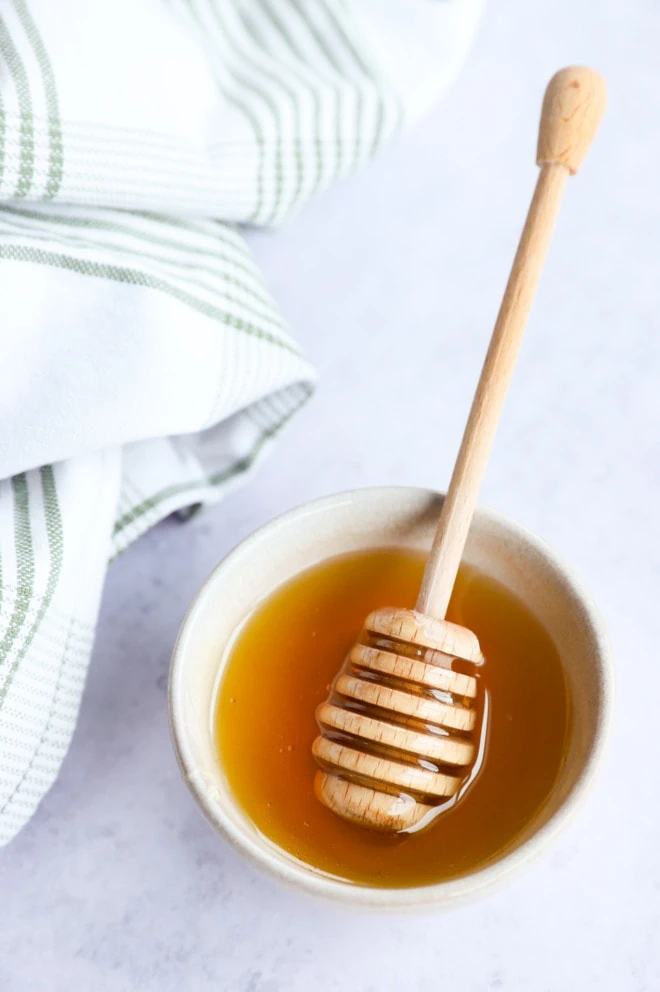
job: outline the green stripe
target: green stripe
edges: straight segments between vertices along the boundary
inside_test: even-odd
[[[389,86],[367,62],[350,37],[342,20],[337,16],[334,5],[326,2],[318,9],[323,9],[328,20],[328,26],[333,29],[332,35],[362,77],[372,83],[377,97],[377,110],[370,152],[371,156],[381,144],[385,119],[385,93],[390,90]],[[305,19],[318,44],[335,69],[343,78],[346,74],[343,65],[336,57],[329,42],[330,36],[326,40],[313,23],[300,0],[291,0],[295,5],[301,17]],[[363,127],[364,105],[364,95],[359,81],[356,85],[356,153],[359,147],[359,140]],[[398,101],[394,100],[397,117],[394,127],[395,131],[399,129],[401,122],[401,108]],[[350,16],[346,9],[346,16]],[[357,164],[354,158],[353,165]]]
[[[346,30],[345,25],[337,16],[334,5],[326,1],[322,5],[328,16],[334,23],[337,32],[341,37],[344,46],[352,60],[364,76],[371,79],[375,77],[372,69],[365,61],[361,53],[353,43]],[[345,15],[347,19],[350,15],[348,9],[345,9]]]
[[[94,631],[94,625],[85,622],[78,619],[68,612],[51,606],[49,610],[48,623],[52,620],[55,626],[68,626],[71,621],[81,629],[82,633],[76,636],[83,637]],[[13,592],[19,600],[23,600],[28,604],[28,614],[30,611],[30,603],[34,604],[39,602],[42,595],[34,591],[29,597],[25,591],[19,590],[17,586],[6,581],[3,584],[3,590]],[[11,603],[7,602],[0,609],[0,613],[6,613],[11,607]]]
[[[337,143],[334,139],[329,143],[321,138],[321,102],[318,85],[314,85],[313,78],[318,74],[306,61],[300,49],[285,23],[265,0],[257,0],[263,17],[270,21],[271,27],[292,56],[291,60],[282,62],[283,69],[288,70],[311,97],[313,109],[313,135],[311,139],[298,136],[295,140],[300,149],[308,147],[314,152],[315,174],[310,192],[311,196],[319,190],[323,178],[324,160],[322,152],[326,145],[332,146],[333,153],[337,154]],[[266,34],[261,36],[264,46],[268,45]],[[276,59],[280,58],[271,45],[270,49]],[[301,67],[305,68],[307,72],[302,71]],[[298,107],[300,102],[297,97]]]
[[[283,150],[282,145],[282,131],[279,108],[276,100],[272,99],[268,92],[238,71],[235,65],[228,61],[227,68],[235,80],[246,90],[258,97],[270,112],[274,122],[275,130],[275,172],[273,205],[268,219],[264,218],[263,223],[273,223],[279,218],[284,184]],[[229,48],[233,55],[234,47],[229,36],[226,23],[221,15],[219,7],[212,0],[208,0],[208,7],[218,28],[219,36],[229,43]]]
[[[121,486],[126,488],[131,491],[133,495],[131,496],[130,492],[127,492],[125,497],[127,502],[130,504],[133,498],[134,503],[137,496],[137,502],[141,502],[147,496],[136,484],[133,478],[122,472]]]
[[[41,623],[39,647],[35,649],[46,658],[60,654],[66,631],[71,645],[70,649],[74,654],[82,655],[91,642],[94,628],[91,624],[86,624],[71,615],[55,609],[51,604]],[[32,596],[21,595],[20,602],[26,607],[25,624],[31,623],[38,615],[45,595],[34,591]],[[0,612],[0,625],[4,625],[12,606],[11,602],[5,601]],[[3,593],[10,591],[11,587],[7,585]]]
[[[241,113],[252,128],[258,153],[258,160],[256,198],[254,210],[249,220],[255,222],[259,219],[263,208],[264,188],[264,155],[265,141],[259,120],[254,115],[249,106],[234,94],[225,89],[216,70],[215,74],[216,84],[223,97]],[[201,18],[195,7],[195,0],[186,0],[191,15],[196,23],[202,38],[203,44],[206,44],[207,31]],[[215,61],[211,56],[210,61],[212,70],[215,65]]]
[[[30,523],[29,500],[27,477],[24,473],[11,478],[14,512],[14,536],[16,560],[17,589],[24,595],[16,598],[11,618],[0,643],[0,669],[6,661],[17,637],[24,623],[30,599],[33,593],[34,583],[34,555]]]
[[[43,627],[47,632],[49,642],[53,645],[61,645],[63,629],[68,628],[71,620],[71,614],[64,615],[60,610],[55,615],[50,608],[47,616],[44,620]],[[31,621],[38,613],[43,596],[34,591],[30,597],[25,592],[19,596],[16,602],[26,609],[26,621]],[[93,629],[91,625],[87,625],[85,630],[81,621],[76,620],[77,631],[75,635],[76,641],[87,641]],[[4,625],[13,607],[11,601],[4,601],[0,613],[0,619]],[[11,586],[7,584],[3,591],[3,595],[11,592]]]
[[[364,73],[373,83],[376,90],[380,97],[378,104],[378,113],[371,150],[372,155],[377,151],[383,137],[385,100],[386,92],[391,95],[396,115],[393,132],[397,133],[401,128],[403,117],[402,107],[391,87],[378,71],[367,63],[349,36],[344,25],[337,18],[333,10],[328,6],[328,12],[335,21],[338,32],[341,36],[348,51]]]
[[[301,51],[292,35],[288,30],[285,23],[273,9],[270,0],[256,0],[263,16],[270,21],[279,37],[285,44],[293,55],[304,65],[305,59]],[[263,44],[268,46],[272,54],[276,57],[272,45],[268,43],[267,36],[263,36]]]
[[[153,146],[179,153],[186,158],[196,157],[197,153],[192,148],[189,141],[166,132],[156,131],[143,127],[132,127],[121,124],[114,125],[106,122],[90,119],[62,119],[62,126],[72,140],[82,140],[90,136],[95,140],[116,143],[125,140],[133,143],[147,141]],[[47,134],[48,119],[37,114],[34,118],[36,130],[40,125]],[[239,145],[242,141],[231,141],[228,143]],[[220,138],[217,143],[224,144],[226,139]],[[192,0],[185,0],[189,5]],[[216,147],[213,143],[209,147]]]
[[[142,142],[149,142],[153,137],[150,131],[116,127],[117,137],[113,133],[93,135],[93,130],[98,130],[92,122],[83,122],[71,120],[62,120],[63,138],[72,143],[78,142],[84,154],[90,150],[96,151],[103,141],[112,146],[108,153],[114,149],[119,154],[126,150],[133,154],[140,147]],[[172,161],[176,161],[179,167],[192,170],[196,167],[200,173],[212,172],[212,166],[199,166],[199,153],[190,146],[168,148],[164,144],[161,150],[167,153],[172,152]],[[253,148],[253,141],[249,138],[236,138],[224,136],[214,141],[206,142],[205,148],[227,152],[234,152],[238,155]],[[48,117],[33,113],[31,120],[32,132],[35,139],[42,139],[45,146],[50,134],[50,121]],[[6,116],[9,121],[21,121],[21,114],[7,109]],[[303,62],[311,71],[320,71],[318,66],[308,62]],[[302,144],[313,144],[312,139],[300,139]],[[322,144],[334,144],[335,138],[320,142]],[[151,154],[158,146],[153,145],[147,151]],[[164,176],[176,175],[176,172],[163,172]],[[285,63],[283,68],[292,69],[291,63]],[[73,134],[76,128],[80,129],[80,135]],[[305,85],[310,86],[310,79],[305,79]],[[102,175],[101,166],[95,176]],[[127,143],[122,147],[122,140]],[[178,153],[179,159],[173,158]]]
[[[315,43],[319,52],[323,55],[331,69],[338,74],[338,80],[333,80],[336,104],[335,125],[335,139],[334,143],[336,154],[335,178],[341,175],[345,142],[342,132],[343,113],[341,84],[345,77],[343,66],[337,62],[332,51],[328,46],[326,38],[320,33],[300,0],[289,0],[290,4],[297,13],[299,18],[304,24],[309,35]],[[356,143],[356,149],[360,146]]]
[[[61,515],[53,471],[50,465],[39,470],[44,507],[49,556],[49,571],[45,593],[41,609],[31,628],[13,668],[0,693],[0,711],[1,711],[10,685],[16,671],[35,635],[47,610],[61,574],[63,551],[63,532]],[[0,810],[0,814],[4,813],[30,772],[45,740],[49,729],[56,703],[59,686],[65,662],[68,657],[67,642],[65,642],[46,724],[28,765]]]
[[[91,631],[85,636],[75,632],[72,626],[72,621],[54,626],[49,612],[42,617],[39,633],[39,640],[31,646],[30,658],[34,667],[31,674],[36,675],[37,681],[43,681],[42,674],[47,677],[49,672],[59,665],[64,644],[67,643],[67,650],[71,658],[82,664],[87,654],[93,639]],[[32,608],[26,618],[25,625],[33,622],[37,614],[37,610]],[[75,633],[75,640],[71,637]]]
[[[2,185],[5,161],[5,149],[6,127],[6,115],[3,97],[0,92],[0,186]]]
[[[0,52],[5,59],[15,86],[19,104],[21,121],[20,130],[21,135],[20,144],[20,159],[18,183],[15,193],[16,197],[25,197],[30,190],[34,169],[34,141],[32,107],[32,103],[27,75],[19,55],[4,21],[0,16]]]
[[[246,260],[250,260],[252,273],[259,271],[252,261],[249,251],[243,238],[236,230],[235,225],[225,221],[199,220],[194,222],[185,220],[179,217],[174,217],[148,211],[131,211],[132,215],[166,226],[191,232],[198,236],[214,240],[218,239],[224,244],[241,252]]]
[[[324,9],[334,25],[336,34],[351,59],[365,78],[373,82],[377,95],[377,120],[372,147],[372,153],[380,142],[383,120],[383,107],[382,98],[373,78],[358,52],[352,44],[345,31],[343,26],[329,4],[325,4]],[[356,108],[355,131],[358,138],[362,133],[364,107],[363,102],[363,94],[359,81],[356,86]],[[357,154],[352,166],[357,164]]]
[[[286,67],[307,89],[312,98],[314,110],[314,136],[312,143],[315,151],[316,173],[311,193],[315,193],[320,187],[323,174],[323,159],[321,153],[321,105],[318,91],[297,67],[290,62],[286,62]],[[291,53],[301,64],[305,64],[303,57],[285,25],[266,0],[257,0],[263,15],[270,20],[272,26]],[[262,36],[262,44],[267,45],[266,37]],[[301,146],[306,143],[299,137],[298,142]],[[335,142],[332,147],[336,149]]]
[[[51,63],[41,35],[30,14],[25,0],[14,0],[14,6],[36,56],[42,76],[48,116],[50,142],[49,175],[44,199],[51,200],[58,194],[61,185],[63,173],[63,151],[62,130],[59,111],[59,104],[55,79]]]
[[[210,285],[206,282],[191,275],[183,275],[182,270],[204,268],[195,263],[184,263],[178,260],[168,259],[123,245],[112,245],[89,238],[78,238],[73,235],[61,237],[52,232],[44,234],[38,231],[4,223],[0,217],[0,236],[7,236],[52,244],[58,243],[72,250],[88,249],[113,253],[126,256],[140,262],[171,267],[173,271],[163,274],[173,280],[173,285],[180,283],[184,291],[198,289],[215,296],[221,302],[235,306],[255,318],[270,324],[286,333],[286,326],[271,301],[266,300],[260,308],[257,294],[252,294],[251,288],[226,273],[210,270],[213,278],[219,282],[217,286]],[[256,304],[248,299],[237,298],[224,290],[224,285],[237,287],[246,293],[257,296]]]
[[[232,478],[247,471],[254,463],[265,443],[276,436],[305,403],[311,392],[310,388],[300,386],[303,393],[302,399],[291,408],[275,425],[263,430],[248,453],[239,459],[226,469],[208,477],[195,481],[171,485],[164,488],[119,518],[115,524],[113,534],[116,537],[131,524],[174,496],[208,487],[218,487]]]
[[[170,197],[173,183],[177,182],[191,201],[207,196],[209,191],[226,196],[231,205],[244,206],[253,190],[247,187],[242,169],[250,154],[254,153],[254,139],[248,139],[238,148],[230,142],[219,145],[219,152],[227,163],[234,166],[234,176],[223,177],[212,162],[199,158],[193,164],[185,160],[168,158],[154,150],[127,149],[115,144],[108,148],[89,142],[78,148],[69,140],[72,147],[67,170],[67,188],[71,190],[95,189],[110,177],[123,192],[129,192],[133,186],[141,193],[152,190]],[[229,156],[232,151],[236,152],[233,162]]]
[[[13,217],[19,217],[43,223],[44,227],[52,223],[66,227],[113,232],[137,238],[147,243],[169,248],[203,258],[215,258],[219,263],[234,265],[252,280],[254,284],[247,284],[231,277],[227,277],[222,269],[215,269],[208,265],[184,263],[177,259],[165,260],[167,264],[203,270],[216,277],[221,276],[237,286],[244,289],[269,306],[273,306],[273,301],[265,291],[261,291],[255,268],[246,264],[238,257],[201,248],[170,239],[158,237],[150,232],[133,228],[128,224],[67,215],[47,214],[18,207],[0,205],[0,213]],[[108,249],[115,250],[122,246],[107,244]],[[45,238],[50,238],[51,234],[47,230],[43,232]]]
[[[301,352],[292,344],[249,322],[235,316],[203,300],[198,299],[164,280],[133,269],[89,261],[26,246],[18,246],[0,245],[0,259],[35,263],[74,272],[87,276],[109,279],[116,282],[160,291],[188,305],[193,309],[234,329],[247,334],[288,351],[298,357],[302,357]]]
[[[40,607],[20,650],[0,691],[0,711],[2,710],[7,694],[20,664],[32,642],[50,605],[61,572],[63,553],[63,532],[61,515],[52,465],[39,469],[45,518],[49,557],[49,568],[47,581]],[[27,481],[25,488],[26,511],[27,509]]]
[[[318,29],[301,0],[289,0],[289,4],[297,11],[300,19],[305,25],[309,34],[314,40],[319,51],[325,58],[330,68],[337,72],[341,80],[345,77],[343,66],[337,61],[332,51],[328,46],[326,38]]]
[[[182,493],[208,487],[219,485],[233,476],[246,470],[252,463],[258,452],[258,450],[238,460],[228,469],[214,477],[205,478],[194,481],[171,485],[164,488],[132,509],[121,516],[117,521],[112,535],[117,536],[131,524],[159,506],[164,501]],[[266,438],[261,437],[259,441],[259,450]]]
[[[305,166],[302,152],[301,139],[300,93],[299,88],[291,87],[281,76],[290,66],[280,65],[276,60],[274,64],[278,72],[273,71],[270,67],[259,65],[259,70],[288,96],[292,108],[293,126],[294,135],[293,144],[296,168],[296,183],[288,209],[293,209],[300,202],[305,172]],[[246,12],[239,12],[244,27],[252,38],[260,45],[264,57],[268,58],[267,51],[268,47],[266,39],[262,33],[261,25]]]

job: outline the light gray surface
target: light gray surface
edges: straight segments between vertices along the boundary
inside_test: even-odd
[[[328,193],[281,233],[253,238],[255,253],[285,314],[322,374],[318,396],[250,486],[184,527],[166,522],[113,565],[80,722],[59,780],[28,829],[0,856],[0,987],[3,992],[105,990],[269,992],[424,990],[535,992],[641,992],[660,988],[660,865],[657,745],[660,537],[659,388],[660,152],[660,9],[655,1],[513,0],[489,6],[469,63],[444,105],[363,175]],[[179,779],[168,737],[164,694],[170,649],[186,605],[210,568],[235,542],[277,512],[327,491],[380,482],[444,486],[534,178],[533,140],[541,88],[555,67],[577,61],[594,64],[608,76],[611,107],[583,174],[572,181],[486,483],[484,500],[537,530],[578,569],[609,621],[618,663],[618,702],[609,758],[592,801],[548,856],[496,894],[452,914],[411,918],[355,916],[299,899],[252,873],[205,825]],[[416,432],[416,424],[431,413],[435,423]]]

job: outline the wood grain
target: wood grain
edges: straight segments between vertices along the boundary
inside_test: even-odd
[[[461,793],[474,769],[478,734],[482,733],[478,669],[483,660],[478,640],[472,632],[445,619],[486,466],[554,228],[566,179],[577,171],[591,143],[605,108],[605,85],[593,70],[576,67],[560,71],[550,80],[543,103],[537,152],[540,172],[495,325],[439,521],[415,610],[384,608],[369,614],[361,637],[334,682],[329,699],[316,709],[320,731],[312,750],[321,768],[315,779],[316,796],[332,810],[350,821],[382,831],[412,830],[435,810]],[[462,670],[454,670],[458,658]]]
[[[605,108],[605,86],[599,74],[584,68],[572,68],[559,71],[549,83],[544,97],[539,133],[537,158],[541,169],[497,318],[440,518],[416,607],[418,611],[440,618],[445,616],[457,574],[487,463],[554,228],[566,180],[579,167],[594,136]]]

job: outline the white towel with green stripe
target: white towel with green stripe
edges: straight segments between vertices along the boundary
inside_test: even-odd
[[[313,375],[254,266],[239,226],[276,224],[331,182],[354,171],[407,122],[426,111],[452,78],[469,44],[482,0],[127,0],[93,4],[83,0],[0,0],[0,407],[0,843],[9,841],[33,813],[57,773],[74,729],[108,560],[164,516],[190,505],[213,502],[242,480],[312,391]]]

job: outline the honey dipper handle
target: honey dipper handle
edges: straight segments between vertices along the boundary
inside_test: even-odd
[[[567,176],[577,171],[595,134],[605,107],[606,93],[603,79],[591,69],[577,67],[560,70],[550,81],[544,97],[538,140],[537,161],[541,169],[494,329],[440,518],[416,607],[418,611],[440,619],[445,617],[492,444],[553,230]]]

